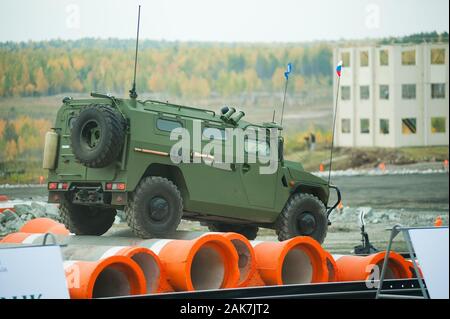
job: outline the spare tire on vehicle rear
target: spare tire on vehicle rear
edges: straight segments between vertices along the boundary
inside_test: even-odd
[[[117,159],[121,152],[123,146],[125,135],[125,122],[123,117],[114,109],[106,105],[91,105],[81,111],[79,115],[76,119],[71,130],[71,143],[73,153],[76,159],[85,166],[92,168],[99,168],[106,167]]]

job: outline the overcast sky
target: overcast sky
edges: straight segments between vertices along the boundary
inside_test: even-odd
[[[0,0],[0,41],[17,41],[59,39],[75,39],[84,37],[119,38],[134,38],[138,3],[142,5],[141,24],[141,37],[147,39],[242,42],[295,42],[317,40],[355,39],[405,35],[418,32],[433,31],[449,31],[449,0],[221,0],[57,0]]]

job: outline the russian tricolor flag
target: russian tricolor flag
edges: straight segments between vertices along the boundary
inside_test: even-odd
[[[340,61],[337,66],[336,68],[336,72],[339,78],[340,76],[341,78],[342,71],[342,67],[343,61]]]

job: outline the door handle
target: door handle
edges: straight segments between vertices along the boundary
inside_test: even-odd
[[[250,171],[251,166],[249,164],[245,163],[242,165],[242,171],[245,173],[249,171]]]

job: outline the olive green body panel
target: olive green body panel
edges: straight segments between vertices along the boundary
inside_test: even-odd
[[[62,181],[72,183],[96,183],[104,187],[107,182],[117,182],[126,183],[126,192],[132,192],[145,175],[159,175],[172,179],[182,194],[185,211],[201,215],[212,215],[239,220],[270,224],[274,222],[292,193],[296,191],[304,191],[318,194],[326,205],[328,198],[328,188],[325,181],[304,171],[300,164],[287,161],[279,161],[276,173],[267,175],[259,174],[261,163],[235,164],[216,167],[201,163],[186,163],[174,164],[168,154],[177,140],[170,141],[170,133],[159,130],[156,124],[157,119],[165,119],[174,120],[182,124],[189,132],[193,132],[194,120],[201,120],[204,125],[223,128],[235,127],[223,121],[213,112],[157,102],[146,103],[134,100],[116,99],[68,100],[58,111],[55,128],[60,137],[56,169],[49,171],[49,182]],[[121,156],[116,161],[104,168],[88,168],[77,162],[71,150],[70,133],[71,119],[76,117],[83,107],[92,104],[101,104],[116,107],[128,122],[128,129]],[[242,120],[236,127],[244,128],[251,124]]]

